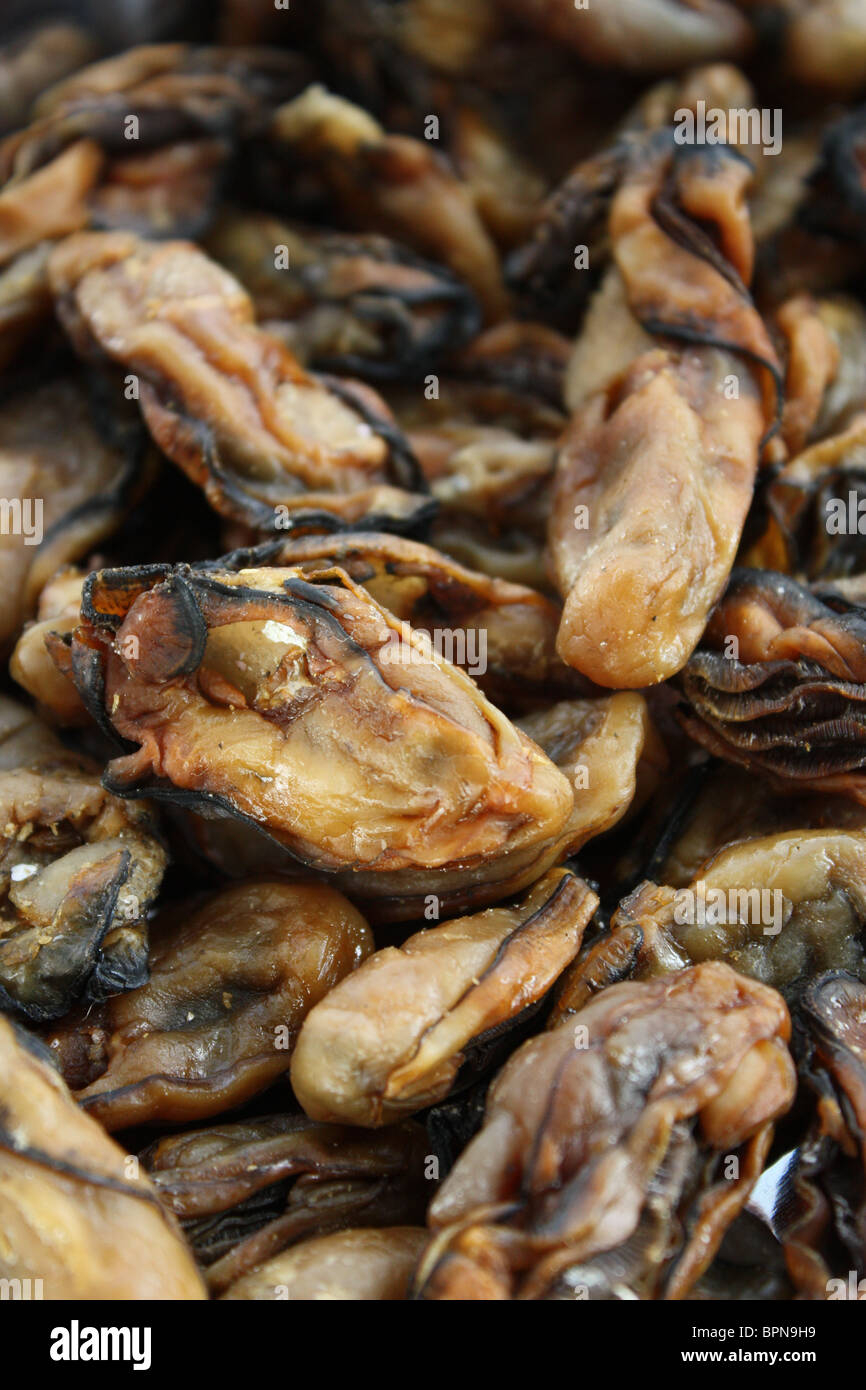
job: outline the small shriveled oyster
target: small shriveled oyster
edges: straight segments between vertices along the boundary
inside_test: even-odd
[[[516,907],[496,907],[411,935],[399,948],[389,947],[376,953],[311,1011],[302,1028],[292,1061],[291,1078],[296,1096],[312,1119],[368,1126],[385,1125],[443,1099],[450,1091],[464,1062],[491,1036],[498,1037],[539,1002],[576,953],[598,899],[581,879],[559,868],[542,877]]]
[[[237,1281],[223,1297],[230,1300],[281,1301],[339,1300],[364,1301],[398,1301],[406,1299],[415,1267],[428,1238],[426,1230],[418,1227],[397,1226],[384,1229],[347,1230],[312,1239],[273,1259]]]
[[[331,1231],[350,1227],[398,1225],[423,1219],[430,1188],[425,1175],[426,1137],[422,1128],[410,1122],[368,1135],[339,1126],[316,1124],[303,1115],[273,1115],[171,1135],[152,1144],[140,1155],[164,1204],[180,1219],[213,1294],[222,1293],[239,1278],[288,1247]]]
[[[4,1235],[0,1248],[0,1276],[32,1289],[31,1280],[41,1289],[30,1296],[52,1300],[200,1300],[206,1296],[200,1275],[173,1217],[164,1209],[151,1182],[103,1130],[74,1103],[62,1081],[42,1056],[43,1049],[18,1035],[9,1020],[0,1015],[0,1221]]]
[[[287,1070],[301,1021],[316,1001],[373,950],[373,939],[365,920],[342,895],[325,886],[262,880],[234,884],[191,910],[180,903],[165,909],[152,928],[149,981],[142,987],[105,1003],[102,1008],[63,1022],[49,1038],[80,1104],[109,1130],[159,1121],[186,1122],[221,1113],[263,1090]]]
[[[523,1045],[507,1064],[490,1092],[484,1126],[466,1149],[434,1198],[428,1218],[436,1234],[420,1266],[417,1283],[423,1297],[444,1299],[684,1298],[710,1263],[729,1225],[745,1204],[770,1147],[774,1119],[788,1110],[795,1091],[795,1070],[785,1045],[790,1031],[788,1014],[780,995],[714,961],[649,982],[614,985],[571,1019]],[[723,1157],[738,1159],[723,1174]]]
[[[102,789],[97,765],[68,751],[49,730],[26,709],[2,697],[0,705],[0,869],[3,901],[0,911],[0,1007],[39,1022],[63,1015],[83,993],[93,1001],[140,985],[147,976],[147,916],[162,881],[167,856],[153,834],[147,807],[126,805]]]
[[[839,595],[824,602],[790,577],[771,571],[740,569],[735,571],[724,597],[708,623],[701,647],[690,659],[679,680],[688,704],[679,714],[687,732],[712,753],[770,777],[777,785],[843,793],[863,801],[866,785],[860,770],[866,763],[866,726],[861,708],[866,694],[866,610]]]

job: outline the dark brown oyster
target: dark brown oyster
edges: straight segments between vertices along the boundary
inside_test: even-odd
[[[288,529],[292,513],[332,509],[350,521],[381,513],[399,520],[427,507],[426,498],[404,492],[397,484],[424,487],[412,458],[380,399],[366,386],[311,377],[278,340],[255,325],[251,301],[237,281],[189,242],[150,243],[123,233],[88,233],[65,241],[51,256],[50,270],[58,311],[75,345],[86,355],[113,360],[138,379],[142,414],[156,443],[202,490],[220,514],[269,531]]]
[[[800,1297],[825,1300],[863,1300],[866,1274],[866,1000],[866,984],[841,971],[818,976],[803,994],[796,1019],[802,1035],[801,1073],[814,1105],[814,1121],[794,1161],[791,1177],[796,1201],[782,1237],[789,1274]]]
[[[80,1104],[110,1130],[160,1121],[187,1122],[230,1110],[267,1087],[286,1071],[304,1014],[345,974],[354,969],[373,949],[372,936],[364,919],[342,895],[325,886],[261,880],[235,884],[192,908],[178,903],[165,908],[152,929],[148,983],[56,1028],[49,1038]]]
[[[151,1182],[93,1119],[81,1111],[52,1067],[18,1035],[9,1020],[0,1015],[0,1220],[4,1234],[0,1249],[0,1276],[32,1291],[16,1295],[53,1300],[200,1300],[206,1296],[203,1283],[174,1218],[163,1207]]]
[[[0,1007],[39,1022],[60,1017],[84,993],[93,1001],[140,985],[147,975],[147,915],[161,884],[167,856],[153,834],[147,807],[126,805],[102,789],[96,764],[68,751],[27,709],[0,697],[0,812],[3,904],[0,913]]]
[[[0,620],[0,649],[7,653],[27,618],[33,616],[42,587],[62,565],[79,559],[116,529],[149,482],[143,436],[133,415],[132,421],[89,392],[86,383],[70,375],[9,395],[0,405],[0,581],[5,602]]]
[[[301,1031],[292,1061],[291,1081],[298,1100],[313,1119],[374,1127],[391,1123],[443,1099],[453,1086],[461,1068],[488,1036],[498,1036],[539,1003],[579,949],[584,930],[599,901],[583,881],[566,870],[556,869],[543,876],[515,908],[498,907],[413,934],[400,946],[379,950],[310,1012]]]
[[[481,321],[473,295],[452,273],[382,236],[340,233],[282,221],[262,214],[230,213],[223,216],[207,238],[206,250],[241,281],[252,297],[257,319],[282,338],[302,364],[324,371],[350,374],[381,381],[419,377],[473,336]]]
[[[337,1300],[366,1301],[398,1301],[406,1299],[415,1267],[428,1239],[427,1230],[417,1227],[396,1226],[384,1229],[347,1230],[312,1239],[267,1262],[235,1283],[223,1297],[230,1300],[281,1301]]]
[[[83,699],[95,717],[125,741],[130,753],[109,763],[105,784],[123,796],[154,795],[256,826],[293,857],[355,893],[386,899],[389,910],[419,916],[432,893],[452,908],[491,902],[529,883],[569,851],[568,823],[577,799],[564,774],[425,638],[378,605],[368,592],[337,567],[306,574],[302,568],[207,569],[148,567],[95,574],[86,583],[82,622],[71,643],[70,668]]]
[[[735,571],[724,597],[708,623],[701,648],[691,657],[679,681],[688,704],[679,714],[687,732],[713,754],[767,776],[780,785],[847,794],[863,802],[865,783],[860,771],[866,761],[866,738],[861,707],[866,694],[866,612],[840,596],[826,603],[791,578],[772,571],[741,569]]]
[[[250,1270],[300,1241],[349,1227],[398,1225],[423,1219],[430,1186],[425,1179],[426,1137],[422,1128],[410,1122],[369,1135],[338,1126],[318,1124],[301,1115],[274,1115],[180,1133],[156,1141],[140,1155],[164,1204],[178,1217],[204,1271],[211,1293],[220,1294]]]
[[[439,1299],[684,1298],[713,1259],[727,1228],[744,1206],[769,1150],[775,1119],[789,1109],[795,1090],[795,1071],[785,1044],[791,1028],[781,996],[714,961],[649,982],[613,985],[573,1018],[519,1048],[490,1091],[484,1124],[435,1196],[428,1215],[435,1234],[420,1267],[417,1284],[424,1297]]]

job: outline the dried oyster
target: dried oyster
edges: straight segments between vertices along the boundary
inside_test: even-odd
[[[566,826],[576,800],[569,783],[538,747],[488,702],[469,678],[437,653],[432,643],[392,616],[342,570],[332,568],[309,575],[297,568],[236,570],[153,567],[92,575],[85,586],[83,622],[71,641],[70,668],[86,705],[103,724],[140,749],[110,763],[105,784],[122,796],[151,794],[240,819],[263,830],[292,856],[364,896],[385,897],[391,910],[418,916],[431,892],[452,906],[494,900],[536,878],[556,857],[557,838]]]
[[[39,1022],[61,1016],[84,993],[96,1000],[140,985],[147,975],[147,915],[159,889],[166,863],[165,851],[153,835],[147,806],[128,806],[103,791],[95,764],[66,750],[51,732],[26,709],[0,697],[0,809],[3,907],[0,916],[0,1007]]]
[[[54,1300],[197,1300],[206,1297],[203,1283],[175,1221],[160,1203],[153,1185],[144,1173],[130,1169],[126,1154],[73,1101],[54,1069],[19,1038],[9,1020],[0,1016],[0,1216],[4,1237],[0,1250],[0,1276],[31,1288],[33,1280],[42,1290],[34,1296]]]
[[[123,233],[87,233],[64,242],[51,256],[50,271],[59,313],[74,342],[85,355],[108,356],[139,378],[141,412],[158,446],[202,488],[219,513],[270,531],[287,525],[291,511],[341,508],[349,521],[394,506],[399,519],[426,505],[424,498],[405,494],[393,481],[424,486],[384,406],[370,388],[317,380],[304,371],[285,347],[254,324],[251,301],[236,280],[188,242],[149,243]]]
[[[584,882],[566,870],[552,870],[513,908],[495,908],[411,935],[399,948],[389,947],[376,953],[311,1011],[302,1028],[292,1061],[291,1080],[297,1098],[312,1119],[370,1126],[386,1125],[446,1097],[466,1059],[489,1035],[497,1036],[539,1002],[579,948],[584,929],[599,901]]]
[[[607,313],[588,321],[582,355],[588,370],[579,373],[581,400],[562,444],[551,507],[549,538],[552,566],[565,601],[558,646],[562,658],[599,684],[617,687],[642,686],[665,680],[681,668],[696,645],[732,566],[751,499],[762,439],[773,422],[779,366],[770,338],[744,287],[751,273],[752,245],[744,199],[749,169],[726,145],[711,154],[681,146],[672,156],[666,141],[654,158],[634,159],[611,205],[610,232],[622,292],[621,313],[633,325],[599,361],[592,352],[599,331],[611,332]],[[654,334],[694,344],[679,350],[651,346]],[[711,221],[723,252],[701,227]]]
[[[285,222],[260,214],[236,213],[223,216],[206,240],[207,251],[241,281],[252,297],[257,319],[282,338],[302,363],[324,371],[355,374],[370,380],[419,377],[473,336],[479,326],[480,315],[471,292],[446,268],[425,261],[401,245],[379,235],[349,235]]]
[[[243,1275],[290,1246],[328,1232],[349,1227],[398,1225],[423,1219],[429,1186],[425,1179],[426,1138],[421,1127],[410,1122],[368,1135],[337,1126],[317,1124],[300,1115],[273,1115],[181,1133],[154,1142],[141,1155],[163,1203],[180,1219],[213,1294],[220,1294]]]
[[[743,1207],[768,1151],[774,1119],[789,1108],[795,1092],[795,1071],[785,1045],[791,1028],[782,998],[715,961],[650,982],[613,985],[577,1015],[518,1049],[491,1089],[484,1124],[434,1198],[428,1218],[436,1234],[419,1268],[418,1285],[424,1297],[441,1299],[685,1297],[718,1248],[726,1228]],[[721,1177],[721,1157],[737,1155],[736,1177]],[[690,1198],[689,1219],[681,1225],[676,1212]]]
[[[723,960],[742,973],[774,987],[788,998],[797,996],[814,976],[829,969],[845,970],[866,981],[866,943],[861,926],[866,915],[866,830],[795,830],[727,844],[702,865],[693,880],[677,888],[645,882],[622,901],[611,919],[610,929],[600,936],[566,975],[551,1022],[576,1012],[601,988],[622,978],[646,979],[708,960]]]
[[[110,1131],[161,1120],[185,1122],[221,1113],[263,1090],[286,1071],[301,1022],[307,1011],[344,975],[356,967],[373,949],[372,937],[364,919],[343,896],[324,886],[262,880],[234,884],[190,911],[181,905],[166,909],[153,926],[148,983],[79,1018],[72,1018],[54,1030],[50,1040],[81,1105]]]
[[[113,532],[149,481],[141,433],[121,414],[104,408],[99,399],[89,399],[84,383],[72,377],[63,377],[12,395],[0,404],[0,581],[5,598],[0,623],[0,649],[9,649],[26,618],[32,615],[42,586],[62,564],[79,559],[94,545]]]
[[[864,1143],[864,1117],[866,1113],[866,985],[842,971],[816,977],[805,992],[796,1018],[803,1031],[802,1073],[816,1105],[813,1126],[797,1156],[791,1177],[799,1204],[784,1233],[785,1256],[790,1276],[801,1296],[822,1299],[861,1299],[866,1275],[866,1147]]]
[[[735,571],[725,595],[708,624],[701,649],[692,656],[680,679],[688,705],[679,716],[688,733],[712,753],[771,777],[777,784],[844,794],[863,800],[864,737],[860,707],[866,691],[866,614],[862,608],[839,597],[831,607],[788,576],[769,571],[742,569]]]
[[[391,1301],[405,1300],[416,1263],[427,1241],[427,1233],[423,1228],[399,1226],[380,1230],[348,1230],[310,1240],[267,1262],[258,1269],[238,1280],[223,1297],[230,1300],[283,1301],[314,1300]]]

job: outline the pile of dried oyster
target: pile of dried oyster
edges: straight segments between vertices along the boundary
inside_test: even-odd
[[[115,14],[111,35],[60,19],[15,34],[0,50],[0,640],[7,678],[0,700],[0,1272],[5,1290],[57,1299],[830,1299],[866,1293],[866,105],[866,5],[825,0],[399,0],[225,0],[167,36]]]

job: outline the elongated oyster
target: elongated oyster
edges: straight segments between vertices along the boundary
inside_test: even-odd
[[[785,1046],[791,1027],[781,996],[714,961],[652,982],[613,985],[578,1014],[517,1050],[490,1091],[484,1126],[461,1157],[430,1205],[429,1221],[436,1233],[419,1269],[418,1286],[425,1297],[441,1299],[683,1298],[711,1261],[729,1224],[745,1204],[769,1149],[774,1119],[789,1108],[795,1091],[795,1070]],[[739,1157],[734,1178],[720,1176],[722,1155]],[[682,1225],[676,1212],[691,1192],[689,1217]]]
[[[394,506],[398,518],[425,504],[423,498],[404,493],[394,482],[423,485],[385,407],[370,389],[311,377],[282,344],[254,324],[251,300],[235,279],[188,242],[150,243],[123,233],[86,233],[66,240],[51,256],[50,271],[59,314],[82,353],[111,359],[139,378],[141,412],[158,446],[202,488],[211,504],[223,515],[272,531],[296,509],[339,508],[351,519]]]
[[[147,806],[129,806],[104,792],[95,764],[70,752],[26,709],[3,697],[0,702],[0,872],[3,900],[0,912],[0,1007],[36,1021],[58,1018],[85,992],[91,1000],[139,986],[147,975],[147,913],[159,889],[166,863],[165,851],[153,835]]]
[[[348,1230],[310,1240],[267,1262],[235,1283],[223,1297],[230,1300],[281,1301],[340,1300],[363,1301],[398,1301],[407,1298],[413,1271],[427,1240],[427,1231],[419,1227],[398,1226],[380,1230]]]
[[[71,679],[60,670],[50,654],[50,647],[62,644],[65,636],[72,633],[79,623],[83,585],[86,575],[74,566],[66,566],[52,577],[41,591],[34,621],[27,624],[12,653],[9,669],[14,680],[36,700],[40,715],[61,726],[89,725],[90,718]]]
[[[52,1067],[17,1035],[9,1020],[0,1015],[0,1220],[5,1237],[0,1248],[0,1274],[34,1296],[52,1300],[198,1300],[206,1297],[202,1281],[173,1217],[164,1209],[148,1176],[129,1165],[128,1156],[76,1105]]]
[[[538,1002],[579,949],[584,929],[599,901],[584,882],[565,870],[553,870],[537,882],[517,907],[489,909],[410,936],[400,947],[378,951],[312,1010],[302,1029],[292,1062],[291,1078],[295,1094],[311,1118],[371,1126],[384,1125],[442,1099],[449,1092],[467,1055],[494,1030],[498,1034]]]
[[[51,1043],[71,1081],[78,1081],[77,1100],[109,1130],[161,1120],[189,1121],[217,1114],[252,1097],[286,1072],[301,1020],[314,1003],[373,950],[372,937],[364,919],[343,896],[324,886],[256,880],[228,887],[189,912],[179,905],[167,909],[154,926],[148,984],[107,1002],[101,1010],[68,1020],[51,1035]],[[87,1054],[87,1068],[81,1078],[82,1054]]]
[[[399,1225],[423,1219],[430,1186],[425,1179],[426,1138],[422,1128],[410,1122],[369,1135],[338,1126],[318,1124],[301,1115],[274,1115],[180,1133],[157,1141],[141,1155],[163,1203],[181,1220],[213,1294],[219,1294],[255,1267],[296,1243],[346,1227]]]
[[[393,910],[422,911],[428,892],[454,904],[491,901],[541,874],[576,800],[566,779],[534,743],[483,697],[473,682],[336,567],[307,576],[302,569],[197,570],[155,568],[97,573],[85,584],[84,621],[73,637],[69,665],[85,703],[104,724],[140,750],[111,761],[105,783],[121,795],[153,794],[245,820],[302,861],[362,895],[385,896]]]
[[[866,614],[862,608],[839,597],[826,603],[788,576],[769,571],[742,569],[735,571],[725,595],[708,624],[700,650],[692,656],[680,679],[687,704],[679,717],[690,735],[713,753],[771,777],[777,784],[846,794],[863,801],[865,783],[860,770],[866,761],[861,707],[866,691]]]
[[[598,332],[611,332],[606,313],[586,328],[590,337],[571,397],[577,408],[562,444],[551,508],[549,540],[552,565],[565,602],[558,646],[563,658],[599,684],[618,687],[652,685],[678,672],[694,649],[733,564],[752,494],[762,438],[773,422],[779,367],[769,336],[744,287],[751,274],[752,244],[744,200],[749,168],[725,145],[712,153],[680,146],[673,156],[665,140],[653,156],[634,157],[612,204],[609,228],[620,286],[620,316],[632,330],[615,336],[613,350],[596,357],[591,350]],[[655,335],[684,340],[691,348],[652,347]],[[711,224],[722,250],[702,227]]]

